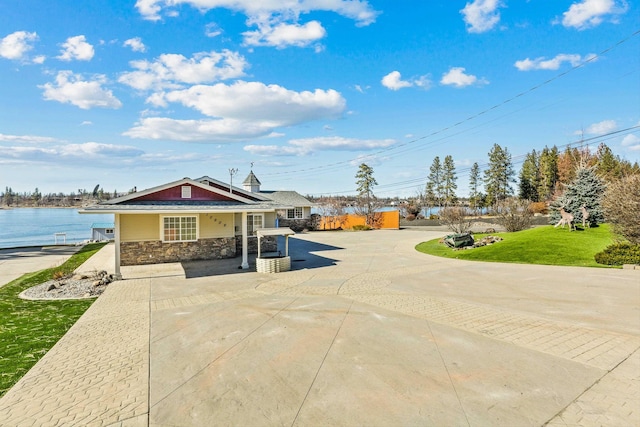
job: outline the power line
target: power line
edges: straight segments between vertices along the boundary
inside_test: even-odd
[[[585,147],[617,137],[623,134],[635,133],[640,128],[640,124],[631,127],[584,139],[557,146],[558,150],[564,149],[579,144]],[[377,191],[378,194],[412,188],[415,188],[417,183],[424,184],[428,176],[420,176],[422,177],[413,178],[409,180],[377,186],[377,189],[383,191]],[[315,193],[309,194],[315,196],[349,194],[356,193],[355,189],[338,191],[323,193]],[[523,164],[526,154],[516,156],[511,159],[513,165]],[[456,170],[457,177],[464,176],[471,170],[471,166]],[[489,163],[479,164],[479,168],[485,168],[489,166]]]
[[[457,122],[423,136],[401,143],[397,144],[367,155],[337,162],[307,168],[269,173],[262,174],[264,176],[270,176],[287,175],[320,171],[328,172],[352,163],[352,162],[376,156],[408,146],[446,132],[478,118],[509,103],[556,81],[596,60],[605,54],[640,34],[639,29],[628,36],[622,39],[598,53],[590,56],[578,64],[565,71],[560,73],[505,100]],[[490,121],[472,128],[464,130],[456,134],[446,136],[438,140],[427,142],[428,145],[432,145],[436,142],[455,136],[486,124]],[[508,114],[513,114],[522,110],[517,110]],[[409,151],[409,150],[397,152],[397,154]]]

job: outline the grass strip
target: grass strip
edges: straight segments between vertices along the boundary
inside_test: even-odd
[[[607,223],[600,226],[584,230],[579,229],[571,232],[566,228],[555,228],[551,226],[543,226],[512,233],[491,233],[505,239],[493,245],[465,250],[454,250],[439,242],[440,238],[418,244],[415,248],[420,252],[431,255],[455,259],[494,262],[591,267],[609,267],[595,262],[594,255],[603,250],[615,241],[615,237]],[[473,236],[477,242],[487,234],[477,234]]]
[[[52,279],[54,274],[71,273],[106,244],[104,243],[95,243],[86,245],[73,255],[62,265],[32,273],[28,273],[0,288],[0,397],[6,393],[68,330],[91,305],[95,299],[78,300],[38,301],[21,300],[18,295],[24,290]]]

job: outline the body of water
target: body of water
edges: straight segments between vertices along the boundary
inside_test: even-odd
[[[66,243],[76,243],[91,239],[91,224],[96,223],[114,223],[114,218],[112,214],[92,214],[82,215],[78,213],[78,209],[68,208],[14,208],[10,209],[0,209],[0,248],[7,248],[27,246],[52,245],[56,242],[55,233],[66,233]],[[62,243],[64,238],[58,235],[58,243]]]

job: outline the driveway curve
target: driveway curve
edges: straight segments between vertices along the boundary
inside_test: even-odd
[[[410,229],[397,231],[308,233],[291,238],[292,271],[278,274],[239,273],[234,262],[173,264],[122,268],[125,280],[112,284],[71,330],[0,402],[0,425],[200,426],[205,425],[298,426],[321,425],[470,425],[628,426],[640,424],[640,278],[639,271],[469,262],[432,257],[414,251],[417,243],[441,236],[442,232]]]

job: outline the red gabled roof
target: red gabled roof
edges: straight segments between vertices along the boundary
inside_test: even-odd
[[[161,190],[140,196],[129,201],[134,203],[140,201],[183,201],[187,200],[194,201],[224,201],[237,202],[237,200],[228,196],[205,189],[187,184],[183,184]],[[182,186],[187,186],[191,187],[191,197],[186,199],[182,197]]]
[[[238,204],[248,204],[255,203],[255,199],[236,192],[231,193],[228,188],[224,189],[217,186],[213,186],[186,178],[184,179],[123,196],[110,200],[104,203],[113,205],[124,204],[135,204],[140,201],[147,204],[150,202],[219,202],[232,202]],[[182,198],[182,187],[186,186],[191,187],[191,198]]]

